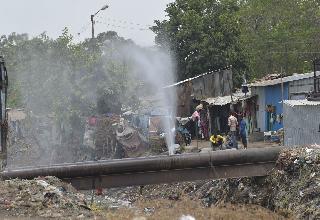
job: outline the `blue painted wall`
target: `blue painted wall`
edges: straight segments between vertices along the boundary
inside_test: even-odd
[[[266,86],[264,90],[265,90],[265,105],[271,105],[276,107],[276,111],[275,114],[278,115],[283,113],[282,105],[281,100],[282,102],[282,97],[281,84],[277,84],[277,85],[270,86]],[[283,87],[284,100],[288,100],[289,94],[289,83],[285,83],[284,82]],[[271,129],[272,131],[276,131],[283,127],[283,122],[279,123],[275,120],[271,125]],[[270,123],[268,119],[268,114],[266,111],[265,116],[266,126],[265,130],[271,130],[267,128],[269,123]]]

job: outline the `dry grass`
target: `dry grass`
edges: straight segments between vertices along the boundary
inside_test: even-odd
[[[119,219],[125,220],[129,219],[144,220],[179,220],[180,217],[184,215],[190,215],[194,217],[198,220],[205,220],[209,219],[216,220],[258,220],[279,220],[288,219],[271,212],[271,211],[261,207],[253,205],[233,205],[229,204],[218,207],[205,208],[198,201],[194,201],[185,198],[179,201],[163,200],[146,200],[138,201],[135,205],[136,208],[128,209],[121,209],[114,211],[109,211],[104,215],[108,220]],[[145,212],[145,207],[149,210],[155,210],[153,211]]]

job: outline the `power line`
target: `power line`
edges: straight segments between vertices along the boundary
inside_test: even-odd
[[[124,29],[128,30],[147,31],[151,31],[150,28],[153,25],[146,25],[138,23],[131,22],[122,20],[108,18],[107,21],[102,21],[96,20],[95,23],[104,25],[110,27]],[[78,32],[77,31],[77,35],[75,38],[75,40],[81,39],[80,38],[84,32],[86,32],[90,27],[91,23],[88,22],[86,25],[82,26]],[[103,17],[100,15],[96,17],[98,19]]]
[[[133,26],[136,26],[149,28],[153,26],[154,25],[148,24],[143,24],[130,21],[118,19],[112,18],[108,18],[104,19],[107,20],[105,21],[111,23],[116,24],[114,23],[119,24],[121,24]],[[101,16],[96,17],[99,18],[103,19],[103,17]]]
[[[131,30],[146,31],[152,31],[147,27],[140,27],[127,25],[123,25],[108,23],[106,22],[96,21],[96,23],[103,24],[106,26],[110,26],[111,27],[124,29]]]

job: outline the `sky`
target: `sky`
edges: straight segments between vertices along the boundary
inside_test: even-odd
[[[110,5],[106,10],[102,11],[96,16],[95,32],[96,36],[98,33],[112,30],[117,32],[120,36],[134,40],[138,44],[144,46],[150,46],[154,45],[154,35],[152,31],[148,30],[149,26],[154,24],[153,20],[162,20],[166,18],[165,8],[168,3],[173,2],[173,0],[0,0],[1,4],[1,11],[0,16],[1,26],[0,35],[7,35],[13,32],[20,33],[27,33],[31,36],[36,36],[45,32],[52,38],[56,38],[61,34],[64,27],[68,28],[70,32],[74,37],[76,41],[80,41],[91,36],[91,30],[90,15],[95,13],[106,4]]]

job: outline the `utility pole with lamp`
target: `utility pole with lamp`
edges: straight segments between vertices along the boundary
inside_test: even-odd
[[[92,38],[93,40],[95,36],[94,31],[94,23],[95,25],[94,17],[101,11],[105,10],[109,7],[107,4],[104,6],[94,14],[90,16],[91,20],[91,24],[92,28],[91,27],[92,31]]]

